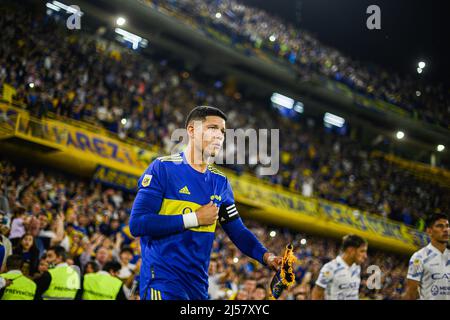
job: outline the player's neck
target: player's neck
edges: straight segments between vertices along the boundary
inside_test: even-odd
[[[437,241],[432,239],[431,242],[432,245],[442,253],[444,253],[444,252],[446,248],[446,243],[441,243]]]
[[[193,169],[202,173],[206,172],[208,164],[208,162],[203,159],[203,155],[200,151],[196,151],[194,147],[190,144],[189,143],[184,153],[185,155],[186,161]]]

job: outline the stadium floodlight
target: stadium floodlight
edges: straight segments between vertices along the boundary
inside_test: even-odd
[[[120,18],[119,16],[116,20],[116,24],[119,26],[123,26],[126,22],[126,19],[125,18],[120,16]]]
[[[270,41],[273,42],[276,40],[276,36],[275,35],[271,35],[269,38]]]
[[[420,74],[422,73],[423,69],[419,67],[417,69],[417,73]]]
[[[273,93],[271,97],[271,102],[276,106],[292,109],[294,105],[294,99],[288,97],[278,93]]]
[[[121,123],[122,125],[126,125],[127,121],[127,120],[128,119],[125,118],[121,119]]]
[[[401,131],[398,131],[396,134],[396,138],[399,140],[403,139],[405,137],[405,133]]]
[[[32,81],[30,84],[29,82],[29,87],[32,88],[34,88],[35,85]]]
[[[330,125],[335,126],[340,128],[344,126],[345,122],[345,119],[343,118],[328,112],[326,112],[324,116],[324,121],[325,125]]]
[[[47,2],[46,5],[46,7],[54,11],[59,12],[61,8],[49,2]]]
[[[216,18],[219,19],[223,16],[222,15],[220,12],[217,12],[215,15]]]
[[[81,17],[83,14],[83,12],[65,4],[58,1],[52,1],[52,3],[53,5],[58,7],[64,10],[66,10],[66,12],[72,14],[76,14]]]
[[[132,48],[136,50],[139,46],[139,45],[142,47],[146,47],[148,43],[149,42],[145,39],[139,36],[129,32],[125,30],[120,28],[116,28],[115,31],[115,32],[123,37],[123,39],[132,43]]]
[[[304,111],[304,107],[303,103],[297,101],[294,105],[294,110],[299,113],[303,113]]]
[[[239,258],[237,257],[236,256],[233,260],[233,261],[235,264],[239,262]]]
[[[303,238],[302,240],[301,238],[300,244],[302,245],[306,245],[307,241],[307,240]]]
[[[418,67],[422,69],[424,69],[426,65],[426,63],[422,61],[421,60],[418,64]]]
[[[419,96],[417,97],[421,96],[421,91],[416,90],[418,91],[416,91],[416,96]]]
[[[436,149],[437,149],[438,152],[440,152],[444,151],[445,147],[444,145],[440,144],[439,144]]]
[[[270,237],[274,238],[276,235],[276,231],[273,230],[269,233]]]

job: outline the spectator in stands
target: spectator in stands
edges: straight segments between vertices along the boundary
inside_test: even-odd
[[[7,236],[9,232],[9,228],[2,222],[0,222],[0,272],[2,272],[6,266],[6,262],[8,255],[9,257],[12,253],[12,245],[10,241],[7,237]]]
[[[10,281],[4,288],[0,288],[0,300],[31,300],[35,299],[36,289],[36,284],[22,273],[23,265],[24,262],[22,257],[19,255],[12,255],[8,257],[6,265],[6,273],[0,274],[0,278]]]
[[[82,288],[79,293],[83,300],[128,300],[127,295],[129,295],[129,291],[125,287],[121,280],[118,277],[121,266],[118,262],[109,262],[104,265],[104,270],[95,272],[96,273],[85,274],[83,281]]]
[[[48,250],[52,252],[52,254],[46,258],[50,259],[50,263],[54,265],[54,267],[43,273],[40,277],[35,279],[37,287],[36,294],[37,299],[52,300],[74,300],[80,288],[81,275],[77,271],[67,264],[68,255],[64,248],[59,245]]]
[[[39,258],[39,251],[36,246],[34,238],[31,233],[25,233],[21,238],[19,244],[13,249],[13,253],[21,256],[24,262],[23,267],[23,273],[28,276],[32,276],[38,270]]]
[[[252,296],[252,300],[267,300],[268,294],[267,296],[267,291],[264,285],[260,284],[258,284],[253,292]]]

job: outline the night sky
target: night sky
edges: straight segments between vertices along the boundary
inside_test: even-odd
[[[382,65],[389,70],[404,74],[409,73],[415,76],[419,76],[416,71],[417,63],[421,58],[427,63],[427,67],[420,76],[424,80],[450,83],[448,75],[450,68],[450,53],[446,48],[450,39],[448,10],[444,5],[445,0],[305,0],[239,0],[249,5],[259,7],[278,15],[284,19],[313,33],[324,43],[338,49],[347,55],[364,62],[371,62]],[[366,25],[366,9],[371,3],[379,6],[381,10],[381,30],[367,30]]]

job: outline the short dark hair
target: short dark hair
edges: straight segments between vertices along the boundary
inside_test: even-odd
[[[15,254],[13,254],[8,257],[6,261],[6,267],[8,271],[15,270],[19,270],[22,268],[24,261],[21,255]]]
[[[437,221],[441,219],[449,220],[447,215],[442,213],[436,213],[429,215],[426,220],[425,223],[426,228],[431,228],[434,224]]]
[[[111,261],[106,263],[103,268],[103,271],[110,272],[110,271],[119,272],[121,269],[122,268],[120,263],[116,261]]]
[[[258,289],[264,289],[262,290],[266,291],[266,287],[262,284],[260,283],[256,285],[255,290]]]
[[[367,244],[367,241],[358,235],[351,234],[343,237],[342,241],[342,245],[341,247],[344,252],[347,248],[353,247],[351,248],[358,248],[362,246],[363,244]]]
[[[84,269],[85,270],[87,269],[90,264],[91,268],[92,266],[93,272],[95,272],[99,271],[99,267],[97,263],[94,261],[88,261],[85,266]]]
[[[208,106],[198,106],[191,110],[186,119],[185,126],[185,128],[187,128],[189,123],[193,120],[201,120],[201,121],[205,120],[207,116],[216,116],[220,117],[226,121],[227,121],[227,117],[226,114],[219,109],[214,107]]]
[[[128,246],[125,246],[121,249],[120,254],[121,254],[125,252],[129,252],[130,254],[134,256],[134,253],[132,249]]]
[[[60,257],[64,261],[66,261],[68,256],[66,250],[65,251],[64,247],[57,245],[59,246],[54,246],[49,248],[48,251],[52,250],[53,251],[55,252],[56,256]]]

